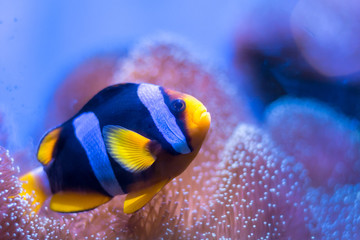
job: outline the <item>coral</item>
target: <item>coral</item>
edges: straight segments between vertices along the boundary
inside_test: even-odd
[[[306,201],[310,203],[309,208],[314,218],[310,229],[315,232],[321,232],[319,239],[333,240],[338,239],[360,239],[360,227],[359,229],[360,221],[360,184],[352,185],[337,186],[333,194],[329,194],[321,188],[314,189],[314,188],[309,189],[305,197]]]
[[[349,119],[343,115],[334,111],[334,110],[324,104],[311,100],[303,100],[291,98],[285,98],[276,102],[268,109],[267,120],[267,127],[274,140],[290,155],[294,156],[297,161],[303,163],[309,174],[313,186],[322,186],[328,189],[332,189],[337,184],[352,184],[360,182],[360,145],[359,122],[353,119]]]

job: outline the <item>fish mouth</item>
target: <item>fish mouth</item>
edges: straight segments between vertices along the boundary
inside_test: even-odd
[[[200,107],[195,111],[194,115],[193,122],[200,127],[206,127],[208,128],[210,124],[211,118],[210,114],[205,107]]]

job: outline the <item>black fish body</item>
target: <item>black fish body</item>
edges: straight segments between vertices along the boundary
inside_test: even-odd
[[[165,184],[184,170],[197,154],[208,130],[210,122],[210,115],[206,112],[206,108],[196,99],[188,95],[165,89],[156,85],[127,83],[108,87],[96,94],[77,114],[63,124],[46,134],[39,147],[38,158],[42,165],[47,177],[27,176],[43,181],[45,177],[49,183],[41,185],[45,190],[47,184],[53,197],[50,206],[53,210],[68,212],[90,209],[88,206],[71,207],[72,199],[80,201],[83,196],[95,196],[91,208],[109,200],[115,195],[131,193],[127,196],[130,208],[125,203],[124,212],[132,212],[138,210],[158,192]],[[145,196],[141,203],[131,201],[140,195]]]
[[[100,185],[91,167],[86,153],[78,139],[76,138],[73,124],[73,120],[85,112],[93,112],[99,121],[101,130],[105,125],[118,125],[137,132],[142,135],[150,139],[163,139],[154,131],[156,127],[148,114],[145,114],[147,110],[136,96],[137,84],[130,84],[124,84],[109,87],[100,92],[83,107],[77,114],[62,125],[60,134],[53,157],[54,161],[49,165],[44,168],[49,178],[51,189],[53,193],[65,190],[91,190],[103,193],[108,194]],[[130,172],[121,167],[110,155],[109,157],[117,179],[125,193],[127,193],[127,186],[137,181],[146,181],[150,172],[153,168],[149,169],[145,172],[135,173]]]

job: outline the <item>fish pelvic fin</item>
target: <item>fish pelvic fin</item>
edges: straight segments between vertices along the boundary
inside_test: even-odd
[[[53,156],[56,144],[59,138],[62,127],[58,127],[51,130],[43,137],[41,141],[38,149],[37,156],[38,160],[44,165],[46,165],[50,164],[50,163],[53,158]]]
[[[105,141],[106,146],[110,155],[114,159],[123,167],[128,170],[132,172],[140,172],[147,169],[154,163],[155,159],[152,155],[149,149],[150,144],[151,140],[135,132],[122,127],[120,126],[108,125],[103,128],[103,133]]]
[[[19,180],[22,181],[22,186],[23,190],[19,195],[31,203],[33,207],[33,211],[38,212],[43,204],[46,200],[51,194],[48,177],[42,167],[38,167],[32,171],[22,176],[21,176]]]
[[[168,179],[161,181],[151,186],[141,190],[133,192],[131,192],[126,196],[123,209],[124,213],[129,214],[136,212],[149,202],[149,201],[171,180]]]

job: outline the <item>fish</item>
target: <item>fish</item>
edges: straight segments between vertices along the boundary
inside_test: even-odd
[[[205,106],[193,96],[148,83],[123,83],[110,86],[102,90],[86,103],[80,111],[67,121],[47,132],[41,140],[37,152],[37,158],[42,165],[20,177],[24,191],[20,194],[25,198],[32,197],[35,211],[39,210],[46,200],[50,198],[49,206],[52,211],[65,213],[79,212],[93,209],[109,201],[115,196],[126,194],[123,208],[123,212],[129,214],[136,212],[144,206],[169,182],[184,171],[197,155],[205,139],[210,127],[211,117]]]

